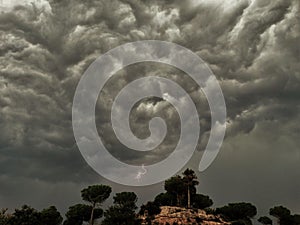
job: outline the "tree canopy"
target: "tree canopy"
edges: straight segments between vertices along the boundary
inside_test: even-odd
[[[155,202],[149,201],[144,205],[142,205],[139,213],[140,215],[144,215],[147,210],[147,213],[149,217],[153,217],[155,215],[159,214],[161,211],[160,207]]]
[[[210,197],[206,195],[199,194],[195,194],[193,198],[192,205],[194,208],[203,209],[210,207],[214,204],[213,203],[212,199],[210,199]]]
[[[196,194],[196,187],[199,183],[197,179],[197,177],[194,171],[190,169],[186,169],[182,174],[182,176],[178,175],[172,177],[166,180],[164,186],[166,193],[160,194],[155,198],[155,202],[160,205],[163,205],[178,206],[190,208],[191,206],[196,207],[201,206],[202,205],[197,203],[194,201],[199,200],[199,196],[195,198]]]
[[[251,220],[249,220],[257,214],[257,210],[255,206],[250,203],[240,202],[242,203],[230,203],[226,206],[221,207],[216,209],[216,213],[221,214],[228,220],[231,221],[237,221],[242,222],[246,224],[251,224]]]
[[[285,207],[283,206],[275,206],[269,210],[269,214],[272,216],[276,217],[280,225],[300,225],[300,215],[294,214],[296,215],[291,215],[291,211]]]
[[[138,223],[138,219],[136,217],[135,211],[137,208],[136,204],[137,200],[137,195],[133,192],[122,192],[116,194],[113,199],[114,199],[114,205],[110,207],[105,211],[104,216],[105,214],[105,219],[103,220],[102,225],[124,225],[122,224],[131,225],[135,225]]]
[[[81,195],[83,200],[96,205],[96,204],[100,204],[104,202],[110,195],[112,190],[111,187],[110,187],[106,185],[92,185],[94,186],[89,186],[81,191]]]
[[[52,225],[60,225],[62,223],[63,219],[59,212],[57,210],[55,206],[49,206],[51,207],[42,210],[40,214],[41,214],[40,217],[41,217],[40,220],[41,224]]]
[[[184,196],[184,192],[185,188],[184,183],[181,176],[177,175],[177,176],[172,177],[169,179],[165,181],[165,183],[164,187],[167,192],[172,195],[176,197],[176,204],[177,206],[181,206],[182,204],[182,200]]]
[[[182,179],[185,187],[187,198],[186,196],[187,204],[187,208],[191,208],[191,195],[196,193],[196,188],[194,187],[200,183],[197,181],[197,177],[194,171],[190,169],[186,169],[183,173],[183,177]]]
[[[22,209],[15,209],[15,212],[13,213],[11,218],[9,219],[8,224],[13,225],[40,225],[40,215],[38,211],[31,207],[27,205],[24,205],[20,208]]]
[[[111,187],[106,185],[92,185],[94,186],[89,186],[81,191],[81,195],[83,200],[88,202],[91,203],[92,208],[90,214],[90,225],[93,225],[95,217],[94,219],[94,213],[98,206],[100,206],[110,195],[112,191]]]
[[[77,204],[72,206],[71,206],[66,214],[66,220],[64,223],[64,225],[81,225],[85,220],[86,222],[90,220],[91,210],[92,212],[92,206],[83,204]],[[103,215],[103,210],[98,208],[94,210],[94,219],[98,219],[102,217]]]

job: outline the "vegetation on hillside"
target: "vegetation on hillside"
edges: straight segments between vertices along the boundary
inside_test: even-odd
[[[199,209],[205,210],[208,214],[216,214],[221,215],[224,220],[229,222],[234,225],[251,225],[253,220],[257,213],[256,207],[250,203],[241,202],[237,203],[230,203],[222,207],[216,208],[210,208],[213,204],[212,200],[209,196],[198,193],[196,187],[199,183],[193,170],[187,168],[182,175],[177,175],[165,181],[164,186],[165,192],[157,195],[154,200],[146,203],[141,206],[137,213],[138,208],[136,204],[138,197],[134,192],[126,192],[116,193],[113,197],[113,205],[109,207],[104,211],[101,207],[111,194],[112,188],[106,185],[93,185],[83,189],[81,193],[82,200],[87,204],[79,203],[70,207],[65,215],[65,221],[54,205],[39,211],[27,205],[25,205],[10,214],[7,209],[0,210],[0,225],[78,225],[87,224],[92,225],[96,224],[107,225],[137,225],[141,224],[140,215],[146,215],[146,222],[150,225],[155,216],[161,212],[160,206],[176,206],[194,210]],[[282,206],[275,206],[268,211],[273,220],[266,216],[259,217],[257,221],[264,225],[272,225],[274,220],[276,224],[283,225],[300,225],[300,215],[292,214],[290,210]]]

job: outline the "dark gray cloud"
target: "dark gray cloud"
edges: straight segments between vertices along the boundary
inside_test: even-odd
[[[221,154],[208,171],[200,175],[201,187],[220,204],[232,200],[244,200],[254,201],[260,206],[268,207],[281,201],[295,210],[300,211],[297,204],[300,200],[297,194],[300,184],[297,180],[299,168],[299,137],[300,57],[300,5],[297,0],[253,1],[242,0],[236,1],[174,1],[148,1],[126,0],[102,1],[38,1],[34,4],[25,3],[19,7],[15,2],[3,4],[0,16],[0,181],[0,207],[9,206],[13,207],[26,201],[40,208],[53,199],[62,208],[76,199],[81,187],[88,184],[105,181],[89,168],[82,158],[76,146],[71,127],[71,113],[74,91],[81,76],[90,63],[101,54],[116,46],[130,41],[154,39],[172,41],[191,49],[206,61],[219,80],[227,104],[228,118],[227,134]],[[141,64],[131,66],[118,72],[117,77],[112,78],[101,93],[96,109],[99,134],[114,156],[134,164],[151,163],[166,158],[178,141],[178,130],[180,126],[176,112],[170,104],[160,99],[147,99],[135,105],[131,117],[133,132],[142,138],[148,135],[148,121],[154,116],[160,115],[167,120],[169,131],[166,141],[150,154],[137,154],[124,147],[116,138],[111,127],[109,114],[114,97],[129,82],[137,78],[149,75],[160,75],[176,81],[190,94],[199,111],[202,135],[196,156],[204,149],[210,129],[210,112],[205,97],[197,85],[183,73],[173,68],[156,64]],[[160,185],[135,190],[141,194],[153,195]],[[197,159],[188,164],[197,170]],[[48,189],[52,195],[57,191],[62,194],[51,198]],[[122,186],[114,185],[116,190],[122,190]],[[266,199],[257,197],[257,193],[264,195]],[[60,196],[64,196],[66,200],[63,204]],[[278,191],[283,198],[278,198]]]

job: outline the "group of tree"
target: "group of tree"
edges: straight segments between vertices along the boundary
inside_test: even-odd
[[[215,212],[217,214],[221,214],[226,221],[230,221],[234,225],[251,225],[252,223],[251,219],[257,214],[257,210],[255,206],[250,203],[240,202],[242,203],[231,203],[225,206],[216,209]]]
[[[231,203],[226,206],[216,209],[214,213],[222,215],[225,220],[232,222],[233,225],[250,225],[252,224],[251,220],[257,213],[256,207],[249,203]],[[276,224],[281,225],[300,225],[300,215],[296,214],[292,215],[290,210],[285,207],[281,206],[275,206],[269,210],[269,214],[276,219]],[[258,218],[258,222],[264,225],[273,225],[273,220],[267,216],[263,216]]]
[[[16,209],[12,214],[8,214],[6,209],[0,211],[0,225],[82,225],[85,221],[90,225],[94,225],[94,222],[99,219],[104,215],[105,217],[101,224],[106,225],[138,225],[139,221],[136,215],[135,211],[137,208],[136,204],[137,200],[136,194],[132,192],[124,192],[118,193],[113,197],[114,201],[114,205],[108,208],[105,212],[100,208],[105,200],[108,199],[112,191],[111,187],[104,185],[94,185],[86,188],[81,191],[81,198],[88,204],[83,204],[81,203],[70,206],[67,212],[65,222],[61,215],[54,206],[52,206],[39,212],[31,207],[25,205],[20,209]]]
[[[182,176],[178,175],[171,178],[165,181],[164,187],[166,192],[160,194],[156,196],[154,202],[160,206],[165,205],[172,206],[176,206],[190,208],[195,208],[202,209],[210,207],[214,203],[208,196],[201,194],[197,194],[196,187],[199,183],[196,175],[194,171],[190,169],[186,169],[183,173]]]
[[[296,214],[292,215],[290,210],[285,207],[281,206],[277,206],[270,209],[269,212],[270,215],[276,218],[278,224],[281,225],[299,225],[300,223],[300,215]],[[265,225],[272,225],[272,221],[269,217],[265,216],[258,218],[258,220],[259,222]]]
[[[151,225],[151,221],[155,215],[160,213],[160,206],[173,206],[184,207],[189,209],[192,208],[201,209],[205,209],[212,206],[213,202],[208,196],[196,193],[196,187],[199,183],[196,175],[194,171],[190,169],[186,169],[182,174],[182,176],[178,175],[174,176],[164,182],[164,188],[166,192],[158,194],[155,198],[154,201],[150,201],[145,204],[141,206],[139,213],[141,215],[145,215],[145,213],[147,217],[146,219]]]
[[[161,210],[160,206],[174,206],[197,209],[203,209],[209,213],[221,215],[224,220],[229,222],[233,225],[252,225],[252,220],[257,214],[257,208],[250,203],[240,202],[242,203],[231,203],[225,206],[214,209],[210,208],[214,203],[209,196],[197,193],[197,185],[199,184],[195,172],[190,169],[186,169],[181,176],[177,175],[165,181],[164,186],[165,192],[157,195],[154,200],[142,205],[138,214],[136,213],[137,207],[136,203],[138,198],[134,192],[126,192],[116,193],[113,197],[113,205],[107,208],[105,211],[101,208],[103,203],[108,199],[112,191],[111,187],[104,185],[93,185],[83,189],[81,193],[82,200],[86,203],[79,203],[69,207],[65,215],[65,221],[54,205],[40,211],[29,206],[25,205],[9,214],[6,209],[0,210],[0,225],[80,225],[85,224],[94,225],[96,221],[102,225],[140,225],[139,215],[147,215],[146,219],[150,225],[155,215],[159,214]],[[279,225],[300,225],[300,215],[296,214],[292,215],[290,210],[282,206],[277,206],[270,209],[269,214],[274,217]],[[264,225],[272,225],[273,221],[268,216],[262,216],[257,221]],[[98,220],[103,217],[101,222]]]
[[[10,215],[10,214],[7,213],[7,209],[5,209],[1,210],[0,215],[0,224],[3,225],[58,225],[62,223],[63,219],[59,212],[57,210],[55,206],[51,206],[48,208],[44,209],[40,212],[31,207],[27,205],[23,205],[21,209],[15,209],[14,213]]]
[[[102,225],[113,225],[111,224],[118,225],[136,225],[141,224],[138,222],[140,222],[136,215],[135,211],[137,208],[136,204],[137,198],[136,194],[132,192],[124,192],[120,193],[117,193],[115,197],[113,199],[114,201],[114,205],[108,208],[104,214],[105,215],[105,219],[103,220]]]
[[[85,221],[89,221],[89,225],[94,225],[94,221],[100,219],[104,215],[104,219],[101,224],[104,225],[134,225],[138,224],[138,219],[135,212],[137,208],[136,204],[137,200],[137,195],[133,192],[124,192],[118,193],[113,197],[114,205],[109,207],[105,212],[100,208],[105,200],[108,199],[112,191],[111,187],[104,185],[93,185],[86,188],[81,191],[81,196],[83,200],[90,204],[88,205],[82,204],[78,204],[70,207],[66,215],[66,219],[62,225],[81,225]]]

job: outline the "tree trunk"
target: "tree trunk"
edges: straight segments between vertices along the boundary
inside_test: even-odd
[[[187,208],[190,209],[191,205],[190,207],[190,189],[188,184],[188,204]]]
[[[95,203],[93,203],[92,209],[91,213],[90,220],[89,224],[92,225],[94,224],[94,218],[93,220],[94,215]]]

